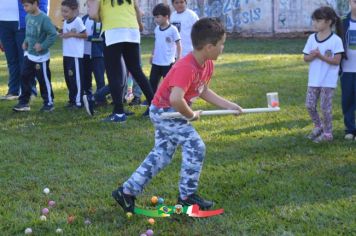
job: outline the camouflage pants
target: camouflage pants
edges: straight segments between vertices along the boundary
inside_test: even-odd
[[[168,112],[175,111],[171,108],[157,108],[151,104],[150,111],[150,117],[155,127],[155,144],[153,148],[146,158],[128,180],[123,184],[125,192],[130,193],[135,196],[142,192],[144,187],[154,176],[171,162],[174,153],[180,144],[182,147],[182,162],[181,166],[179,187],[180,197],[184,198],[196,192],[205,154],[205,145],[201,138],[192,125],[184,119],[163,119],[159,116],[164,112]]]
[[[332,134],[332,99],[334,92],[334,88],[318,87],[308,87],[306,101],[306,107],[313,122],[315,127],[321,127],[323,128],[323,132],[328,134]],[[317,110],[317,102],[320,97],[320,105],[321,111],[323,115],[323,121],[321,120]]]

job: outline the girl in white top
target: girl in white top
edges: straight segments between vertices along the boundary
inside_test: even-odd
[[[195,12],[189,9],[187,9],[187,1],[185,0],[172,0],[172,3],[175,10],[172,14],[170,18],[171,24],[173,24],[177,28],[179,32],[181,37],[182,53],[182,57],[183,57],[190,53],[193,49],[192,43],[191,40],[191,33],[192,27],[195,22],[199,20],[199,18]]]
[[[303,51],[304,55],[304,62],[310,62],[308,86],[306,101],[306,106],[310,116],[314,124],[314,129],[307,137],[317,143],[325,141],[333,141],[332,128],[332,99],[334,91],[337,85],[339,66],[344,50],[342,40],[339,36],[335,35],[332,31],[332,27],[336,25],[337,32],[342,38],[342,27],[341,20],[332,8],[328,7],[321,7],[316,9],[312,15],[313,25],[317,33],[310,35]],[[317,102],[320,97],[320,105],[323,116],[323,120],[321,120],[317,111]]]

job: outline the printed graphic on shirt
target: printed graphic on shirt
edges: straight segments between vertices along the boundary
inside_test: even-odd
[[[327,57],[333,57],[333,55],[332,50],[329,49],[325,51],[324,55]]]
[[[178,30],[178,32],[181,32],[181,23],[179,22],[172,22],[172,26],[173,24]]]
[[[349,33],[349,48],[353,50],[356,50],[356,30],[350,30]]]

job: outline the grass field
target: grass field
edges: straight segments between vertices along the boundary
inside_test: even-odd
[[[145,108],[137,107],[132,109],[137,115],[129,118],[126,124],[106,124],[99,121],[113,110],[110,106],[101,108],[94,118],[88,117],[84,110],[70,111],[63,108],[68,98],[62,70],[61,47],[59,43],[52,49],[51,65],[56,109],[53,113],[45,114],[39,112],[42,102],[39,96],[31,104],[31,113],[14,113],[11,109],[17,101],[0,101],[0,235],[23,235],[25,228],[31,227],[36,235],[54,235],[57,227],[62,228],[65,235],[139,235],[150,227],[158,235],[356,235],[356,142],[343,141],[343,119],[340,102],[340,89],[336,92],[334,100],[334,142],[326,144],[315,144],[304,138],[313,127],[304,106],[308,65],[303,62],[301,53],[305,39],[251,40],[227,40],[224,53],[216,63],[216,71],[210,87],[216,92],[238,103],[245,108],[266,107],[266,93],[275,91],[279,93],[281,113],[243,115],[239,117],[229,116],[205,117],[194,124],[207,146],[207,153],[198,191],[202,196],[217,201],[216,207],[225,209],[225,215],[204,219],[196,219],[180,216],[169,219],[156,219],[155,225],[151,226],[147,223],[147,217],[135,216],[129,221],[111,197],[111,191],[128,178],[152,148],[153,142],[153,128],[149,120],[141,117]],[[137,205],[148,208],[151,195],[162,196],[169,205],[176,204],[181,156],[178,150],[172,163],[151,182],[137,200]],[[0,94],[5,94],[7,87],[7,71],[4,56],[0,54]],[[142,47],[145,73],[149,73],[148,57],[153,43],[152,39],[143,39]],[[49,212],[49,218],[45,223],[39,220],[40,212],[50,198],[58,204]],[[200,99],[193,107],[197,109],[214,109]],[[75,215],[74,224],[67,224],[67,215]],[[52,191],[47,197],[42,192],[46,186]],[[88,226],[83,223],[87,217],[93,223]]]

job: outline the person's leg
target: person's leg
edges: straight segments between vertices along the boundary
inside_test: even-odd
[[[153,93],[154,95],[156,91],[160,80],[161,78],[161,66],[160,66],[153,64],[152,63],[149,80]]]
[[[96,83],[96,90],[103,88],[105,85],[105,80],[104,76],[105,72],[104,58],[102,57],[95,57],[97,58],[92,58],[93,70],[94,75]]]
[[[83,89],[82,85],[83,77],[83,59],[81,58],[74,58],[74,65],[75,65],[74,69],[74,73],[73,77],[74,81],[76,94],[75,97],[75,103],[78,108],[82,106],[82,101]]]
[[[68,90],[68,98],[69,96],[68,106],[76,105],[75,104],[75,99],[76,89],[74,77],[74,58],[70,57],[63,57],[63,68],[65,80]]]
[[[118,43],[113,45],[107,46],[104,47],[104,58],[106,73],[108,78],[111,95],[113,100],[114,106],[113,114],[124,114],[123,101],[123,90],[125,83],[123,80],[122,71],[121,59],[122,51],[122,43]]]
[[[7,62],[9,75],[8,90],[7,94],[15,95],[19,95],[20,89],[20,77],[21,71],[19,58],[18,53],[16,37],[16,33],[18,30],[18,23],[15,21],[0,21],[0,39],[3,45]]]
[[[93,94],[92,93],[92,79],[93,65],[90,55],[84,55],[83,60],[83,69],[84,67],[83,74],[83,81],[82,85],[84,93],[84,94],[89,95]]]
[[[23,67],[22,65],[21,82],[21,90],[22,90],[21,94],[19,98],[19,104],[28,104],[30,100],[31,92],[31,83],[32,81],[35,77],[36,63],[35,63],[31,61],[26,57],[24,59]]]
[[[305,103],[308,112],[313,122],[315,128],[316,127],[322,127],[321,125],[321,121],[319,115],[317,111],[317,102],[319,98],[321,89],[317,87],[308,87],[306,99],[306,105]]]
[[[320,94],[320,105],[321,111],[323,115],[323,131],[325,135],[333,137],[332,136],[332,100],[334,92],[334,88],[322,88]]]
[[[352,75],[356,73],[343,73],[340,80],[341,82],[342,104],[342,109],[344,117],[344,124],[346,129],[345,132],[347,134],[356,134],[355,131],[356,130],[355,123],[355,119],[356,97],[356,80],[355,76]]]
[[[179,186],[180,198],[184,199],[196,192],[205,154],[205,145],[201,138],[194,128],[188,123],[181,132],[180,130],[182,139],[180,142],[182,145],[182,161]]]
[[[128,70],[133,76],[136,81],[140,87],[142,91],[146,97],[147,102],[148,100],[148,105],[150,104],[152,99],[153,99],[153,92],[149,82],[143,72],[140,63],[140,57],[139,52],[140,52],[139,48],[139,44],[135,43],[124,43],[123,52],[123,56]]]
[[[41,97],[43,98],[43,102],[44,106],[48,107],[53,106],[54,101],[53,100],[54,97],[51,82],[51,71],[50,73],[49,65],[50,61],[48,59],[48,61],[40,63],[36,63],[36,77],[38,80],[40,87]]]

